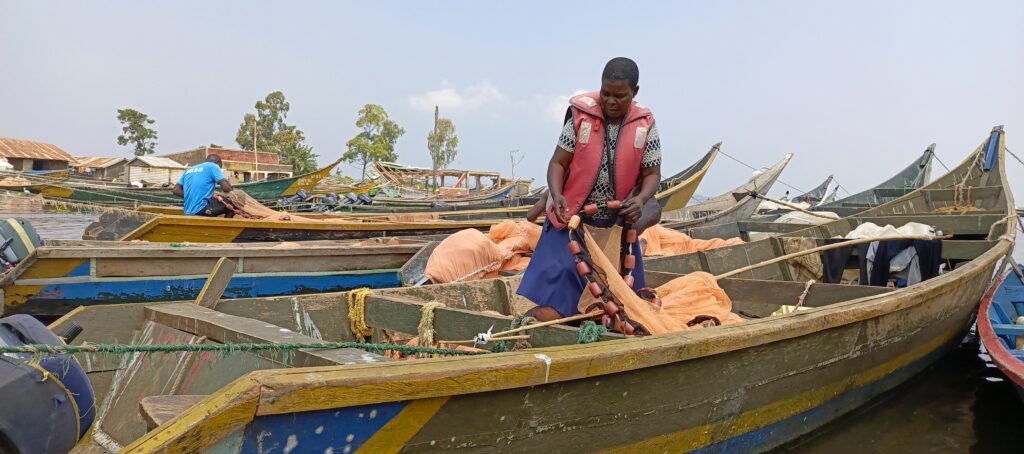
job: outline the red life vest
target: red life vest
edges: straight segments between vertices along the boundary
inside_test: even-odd
[[[570,216],[579,212],[593,188],[599,173],[604,151],[605,137],[605,125],[604,116],[599,103],[599,93],[593,92],[575,96],[570,101],[576,135],[576,144],[563,187],[563,195],[567,202]],[[617,201],[626,200],[638,183],[642,159],[646,147],[647,137],[654,120],[652,112],[634,101],[631,105],[619,130],[614,159],[612,177]],[[554,214],[554,204],[549,204],[546,218],[558,229],[562,229],[565,225],[557,220]]]

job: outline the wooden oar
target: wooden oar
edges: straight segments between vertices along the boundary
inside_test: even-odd
[[[837,220],[837,218],[824,215],[807,210],[799,206],[780,200],[768,197],[754,191],[750,191],[748,192],[742,192],[732,193],[733,197],[738,201],[742,200],[745,197],[750,196],[755,198],[764,200],[788,207],[794,210],[799,211],[814,216],[830,220]]]

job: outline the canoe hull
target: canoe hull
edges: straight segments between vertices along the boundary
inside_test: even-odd
[[[89,278],[87,263],[62,278],[42,279],[19,281],[4,289],[4,314],[19,313],[43,316],[61,316],[78,306],[191,300],[196,298],[207,280],[207,276],[171,276],[142,279],[105,278]],[[398,269],[373,272],[350,272],[278,275],[264,274],[240,275],[231,279],[224,293],[223,298],[246,298],[333,292],[338,292],[361,287],[384,288],[401,286]]]
[[[1014,385],[1019,396],[1024,400],[1024,354],[1018,350],[1014,350],[1011,336],[1001,336],[993,329],[993,324],[1012,325],[1015,318],[1022,312],[1017,308],[1024,307],[1021,303],[1024,299],[1024,284],[1010,271],[997,281],[983,300],[979,309],[978,324],[978,333],[982,343],[997,367]]]
[[[832,312],[850,323],[830,327],[819,313],[818,330],[794,337],[781,327],[725,328],[736,332],[716,345],[669,351],[654,346],[681,340],[685,334],[639,340],[626,357],[600,355],[596,345],[580,346],[576,360],[543,349],[526,354],[540,366],[528,369],[506,368],[478,376],[463,376],[452,386],[450,374],[438,373],[436,380],[416,380],[432,370],[425,366],[409,372],[401,393],[369,383],[334,381],[328,371],[306,370],[324,380],[323,386],[301,391],[288,387],[288,378],[254,377],[264,389],[253,420],[224,437],[218,446],[237,452],[252,452],[258,446],[283,448],[291,443],[318,453],[330,446],[354,449],[418,452],[460,448],[470,451],[527,451],[542,447],[547,450],[642,452],[758,452],[781,445],[815,429],[891,389],[918,373],[959,341],[971,323],[973,313],[993,267],[991,262],[963,270],[957,282],[928,285],[899,302],[863,302],[859,308]],[[489,392],[465,394],[451,392],[468,385],[500,388]],[[754,346],[758,333],[774,333],[780,339]],[[795,323],[814,316],[799,313],[786,317]],[[386,403],[365,404],[366,399],[384,399]],[[532,387],[517,386],[528,381],[540,382]],[[546,367],[542,355],[550,355],[551,364]],[[646,341],[652,348],[636,348]],[[325,403],[340,403],[324,409]]]

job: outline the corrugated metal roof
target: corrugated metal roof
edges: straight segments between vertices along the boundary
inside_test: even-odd
[[[185,169],[188,167],[168,158],[148,156],[135,156],[129,163],[130,166],[134,161],[138,160],[151,167],[179,169]]]
[[[39,142],[4,137],[0,137],[0,156],[11,158],[23,158],[43,160],[51,160],[71,162],[75,159],[66,152],[55,145]]]
[[[125,161],[125,158],[117,157],[94,157],[86,156],[84,157],[74,157],[75,161],[71,164],[75,167],[94,168],[107,168]]]

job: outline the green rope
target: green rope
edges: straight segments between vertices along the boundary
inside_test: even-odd
[[[509,341],[498,341],[493,347],[491,351],[497,353],[511,351],[511,346],[509,345]],[[509,329],[515,329],[520,328],[527,317],[523,315],[519,315],[514,318],[510,325]]]
[[[578,331],[577,340],[577,344],[586,344],[598,341],[602,335],[606,333],[607,329],[603,326],[597,324],[591,320],[587,320],[581,324]]]
[[[123,344],[101,344],[63,345],[29,344],[17,346],[0,346],[0,354],[11,353],[24,353],[36,355],[49,354],[104,353],[122,354],[127,353],[187,352],[200,352],[213,351],[227,353],[273,351],[290,351],[302,349],[324,349],[355,348],[379,354],[389,351],[404,353],[422,353],[448,355],[475,355],[483,352],[416,346],[351,342],[321,342],[319,343],[242,343],[145,345]]]

